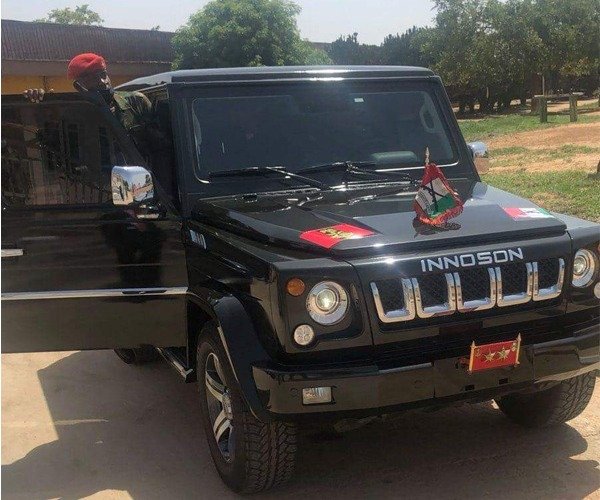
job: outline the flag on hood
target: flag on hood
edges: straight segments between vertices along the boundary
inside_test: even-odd
[[[430,225],[439,225],[454,217],[458,216],[463,211],[463,203],[456,192],[452,188],[442,172],[435,164],[429,162],[429,151],[426,152],[425,170],[424,175],[414,201],[414,208],[420,222]]]

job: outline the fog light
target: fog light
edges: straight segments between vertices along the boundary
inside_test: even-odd
[[[294,331],[294,340],[298,345],[302,346],[306,346],[310,344],[315,338],[315,333],[312,327],[308,325],[304,324],[298,326]]]
[[[595,285],[594,290],[595,297],[600,299],[600,282],[599,282]]]
[[[308,405],[313,404],[317,404],[330,403],[332,400],[331,387],[314,387],[310,388],[303,388],[302,393],[303,404]]]

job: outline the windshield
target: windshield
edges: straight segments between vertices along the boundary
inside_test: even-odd
[[[381,168],[416,167],[423,165],[426,147],[430,150],[431,160],[441,166],[457,162],[455,149],[449,133],[436,105],[434,93],[428,85],[380,85],[366,84],[350,86],[343,83],[332,82],[328,85],[283,85],[245,90],[242,95],[194,98],[192,107],[198,178],[206,179],[210,173],[264,166],[283,166],[290,171],[297,171],[310,166],[343,161],[367,161],[377,163]]]

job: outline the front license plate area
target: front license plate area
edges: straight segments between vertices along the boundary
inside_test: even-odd
[[[516,364],[507,364],[505,359],[503,364],[479,369],[474,371],[469,371],[470,356],[466,352],[464,357],[447,358],[434,361],[434,384],[436,397],[442,397],[490,389],[499,389],[505,386],[510,386],[527,383],[533,381],[534,377],[533,360],[529,352],[521,347],[519,342],[519,355],[514,357],[520,362]],[[475,362],[473,368],[478,368]],[[511,347],[515,340],[511,340]],[[485,347],[483,345],[474,347]]]
[[[519,335],[516,339],[507,341],[487,344],[477,345],[473,341],[471,348],[468,370],[471,373],[490,369],[503,367],[516,366],[519,364],[519,356],[520,352],[521,336]]]

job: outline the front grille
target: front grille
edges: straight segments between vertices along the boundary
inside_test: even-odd
[[[551,287],[558,281],[559,266],[560,268],[558,259],[545,259],[538,262],[539,282],[539,288],[547,288]]]
[[[502,278],[504,295],[514,295],[526,291],[527,287],[527,271],[525,263],[513,263],[499,266]]]
[[[445,303],[448,299],[446,277],[442,274],[422,276],[419,280],[422,303],[423,307],[432,307],[436,305]]]
[[[543,301],[558,297],[561,293],[564,280],[565,260],[560,258],[542,260],[538,262],[520,262],[503,264],[493,267],[482,267],[464,268],[452,273],[433,273],[414,278],[388,279],[372,282],[371,286],[378,315],[381,321],[386,323],[411,320],[417,317],[425,318],[456,313],[466,313],[498,307],[504,307],[522,304],[532,301]]]
[[[378,282],[381,300],[384,311],[388,312],[403,309],[405,305],[403,291],[401,281],[398,279],[390,279]]]
[[[490,285],[488,276],[488,272],[486,268],[475,268],[460,273],[460,276],[462,288],[462,297],[465,302],[479,299],[483,297],[490,297]]]

